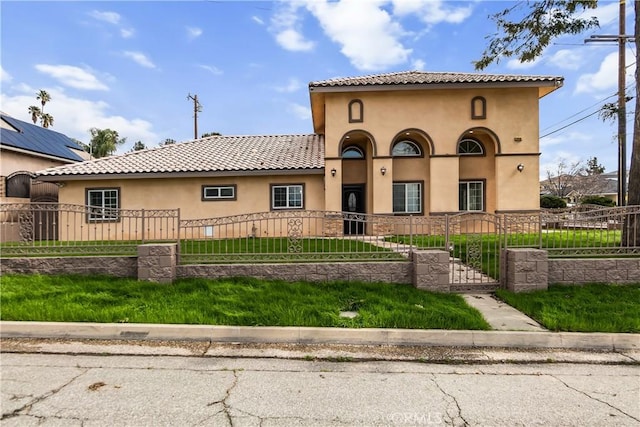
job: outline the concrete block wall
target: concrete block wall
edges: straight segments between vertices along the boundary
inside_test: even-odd
[[[412,282],[416,288],[436,292],[450,292],[450,278],[449,253],[441,250],[425,250],[423,251],[417,251],[413,252],[411,257],[413,269]]]
[[[159,283],[172,283],[176,277],[176,267],[177,261],[176,252],[177,244],[144,244],[138,246],[137,273],[138,280],[158,282]]]
[[[412,278],[411,274],[412,266],[409,262],[354,262],[350,263],[315,263],[293,264],[225,264],[199,265],[181,265],[176,268],[176,278],[200,277],[206,278],[241,277],[253,277],[267,279],[276,279],[288,281],[296,281],[300,280],[313,282],[332,281],[356,281],[398,283],[402,284],[411,283]]]
[[[137,257],[109,256],[92,256],[88,257],[55,257],[21,258],[3,258],[0,262],[0,274],[45,274],[56,275],[67,274],[90,275],[106,275],[115,277],[130,278],[137,278]]]
[[[533,249],[507,249],[502,259],[504,263],[503,274],[503,284],[509,290],[515,292],[525,292],[537,290],[546,290],[548,287],[548,264],[547,253],[545,250]]]
[[[549,259],[549,283],[554,283],[572,285],[577,285],[589,283],[608,283],[627,284],[640,282],[640,258],[596,259],[591,258],[587,259]]]

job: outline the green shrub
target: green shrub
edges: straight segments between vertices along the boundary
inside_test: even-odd
[[[597,196],[593,195],[595,196],[587,196],[581,199],[580,203],[584,205],[587,204],[591,204],[603,206],[608,207],[613,207],[616,205],[614,201],[603,196]]]
[[[567,207],[566,201],[559,197],[550,195],[544,195],[540,197],[540,204],[541,208],[563,208]]]

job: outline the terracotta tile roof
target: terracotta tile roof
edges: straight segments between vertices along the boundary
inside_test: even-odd
[[[345,78],[337,78],[313,82],[308,85],[310,89],[323,87],[368,86],[403,85],[458,84],[505,83],[509,82],[514,83],[530,83],[545,82],[550,83],[559,81],[563,82],[563,77],[555,76],[537,76],[470,73],[438,72],[407,71],[405,72],[400,72]]]
[[[66,166],[51,168],[36,173],[40,176],[70,176],[138,174],[153,173],[195,173],[200,172],[312,170],[324,168],[324,140],[322,135],[311,134],[306,135],[240,136],[216,136],[108,157]]]

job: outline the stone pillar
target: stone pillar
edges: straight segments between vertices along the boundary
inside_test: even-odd
[[[144,244],[138,246],[138,280],[149,281],[161,283],[172,283],[176,277],[176,243],[169,243],[167,244]]]
[[[546,250],[522,248],[523,249],[505,249],[505,255],[503,258],[506,262],[506,276],[505,284],[507,289],[513,292],[527,292],[537,290],[544,290],[548,289],[548,260]]]
[[[449,253],[441,250],[422,250],[412,252],[413,274],[413,286],[419,289],[437,292],[450,292]]]

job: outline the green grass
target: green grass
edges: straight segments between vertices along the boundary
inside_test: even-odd
[[[555,331],[598,332],[621,332],[636,333],[640,332],[640,283],[632,285],[613,285],[591,284],[583,286],[573,286],[551,285],[547,291],[541,291],[515,294],[505,290],[496,291],[497,296],[510,305],[525,313],[549,329]]]
[[[197,279],[178,280],[172,285],[161,285],[134,280],[105,277],[3,275],[0,284],[2,303],[1,320],[39,321],[110,322],[260,326],[298,326],[374,328],[443,329],[463,329],[486,330],[489,326],[478,311],[468,306],[461,296],[453,294],[436,294],[418,290],[409,285],[338,282],[318,283],[270,281],[247,278],[213,280]],[[356,310],[360,315],[353,319],[341,318],[339,311]]]

